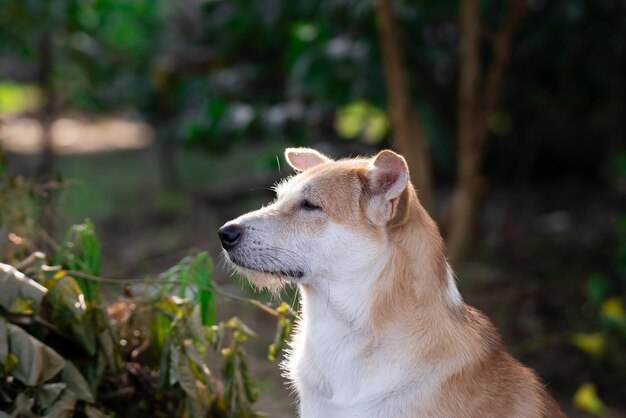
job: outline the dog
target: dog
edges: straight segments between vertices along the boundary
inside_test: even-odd
[[[227,259],[255,284],[276,290],[286,283],[298,284],[301,297],[301,319],[291,343],[291,351],[283,366],[298,396],[300,417],[349,418],[443,417],[448,418],[565,417],[533,371],[523,366],[508,354],[494,326],[483,314],[463,302],[452,271],[446,260],[443,241],[437,226],[419,202],[403,157],[389,150],[382,151],[372,158],[359,158],[334,161],[315,150],[304,148],[288,148],[285,152],[286,161],[299,173],[276,186],[277,199],[269,205],[228,222],[218,232]]]

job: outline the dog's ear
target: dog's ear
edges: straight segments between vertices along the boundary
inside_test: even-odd
[[[370,213],[371,217],[378,223],[385,223],[392,219],[396,212],[400,196],[408,186],[409,178],[408,166],[404,158],[400,155],[388,150],[384,150],[377,154],[370,162],[370,166],[368,171],[369,177],[370,192],[374,201],[376,209]]]
[[[304,171],[310,168],[323,163],[331,162],[332,160],[315,150],[307,148],[287,148],[285,151],[285,158],[292,168],[298,171]]]

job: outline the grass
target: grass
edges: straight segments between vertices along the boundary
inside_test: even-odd
[[[160,174],[155,151],[148,150],[59,157],[58,165],[63,178],[68,179],[71,185],[60,198],[60,205],[65,212],[68,223],[79,222],[86,218],[103,219],[120,218],[133,221],[140,218],[149,212],[177,212],[190,203],[185,192],[199,189],[224,181],[248,175],[253,172],[275,170],[275,157],[283,152],[271,144],[253,152],[246,150],[238,150],[227,157],[210,155],[200,150],[183,149],[178,152],[176,162],[182,185],[182,190],[173,192],[165,190],[161,185]]]

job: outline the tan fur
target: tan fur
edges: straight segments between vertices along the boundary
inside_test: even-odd
[[[363,352],[354,354],[365,367],[364,374],[379,372],[380,365],[371,360],[379,349],[390,353],[389,362],[407,363],[406,374],[423,373],[424,366],[436,368],[442,380],[432,384],[435,392],[412,402],[410,385],[403,390],[407,398],[393,404],[406,406],[389,416],[426,417],[517,417],[548,418],[565,416],[537,378],[533,371],[523,366],[509,355],[492,323],[481,313],[461,302],[452,303],[449,294],[448,266],[445,256],[444,244],[436,224],[420,204],[416,191],[410,183],[399,196],[391,202],[391,218],[381,226],[380,220],[372,203],[379,192],[377,182],[387,183],[394,179],[372,179],[370,159],[355,159],[332,162],[319,154],[313,154],[304,162],[306,170],[289,181],[290,187],[300,186],[304,197],[322,208],[325,216],[310,217],[302,221],[300,204],[302,196],[288,196],[278,187],[278,203],[271,215],[280,218],[280,224],[312,235],[329,219],[389,248],[388,261],[375,283],[365,329],[359,329],[368,341]],[[333,374],[333,370],[318,370],[315,356],[307,357],[307,366],[323,377]],[[302,289],[313,297],[317,291],[311,286],[303,284]],[[309,356],[307,348],[302,346],[302,355]],[[307,343],[296,337],[296,345]],[[321,392],[325,393],[328,383],[324,383]],[[297,155],[302,160],[308,156]]]
[[[451,356],[466,358],[466,364],[456,373],[446,381],[437,397],[439,401],[429,413],[424,413],[423,405],[415,405],[421,416],[472,417],[506,417],[511,416],[546,417],[565,417],[558,405],[545,390],[532,370],[524,367],[507,353],[495,329],[489,320],[474,308],[464,305],[456,309],[445,304],[446,264],[443,243],[437,226],[419,203],[412,185],[408,185],[398,212],[388,227],[390,239],[395,243],[394,254],[388,267],[378,281],[379,289],[372,313],[372,334],[379,334],[386,327],[400,327],[406,332],[421,332],[429,335],[416,341],[416,358],[430,362],[444,361]]]

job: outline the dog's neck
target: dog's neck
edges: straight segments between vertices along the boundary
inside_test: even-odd
[[[340,277],[329,277],[314,284],[301,286],[304,320],[310,323],[334,321],[343,326],[349,331],[372,335],[378,335],[395,327],[401,327],[409,321],[417,320],[421,322],[438,315],[440,319],[455,314],[463,305],[451,272],[446,262],[442,240],[436,225],[417,200],[414,190],[410,188],[401,200],[397,215],[387,228],[388,244],[378,257],[361,266],[357,270],[343,272]]]

